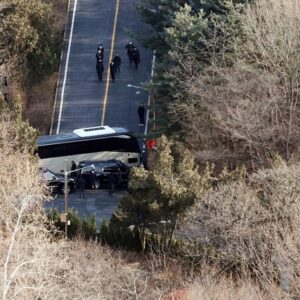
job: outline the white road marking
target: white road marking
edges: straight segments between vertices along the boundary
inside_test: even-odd
[[[55,98],[54,102],[52,115],[51,122],[50,132],[49,134],[51,135],[53,131],[54,118],[55,114],[57,100],[58,94],[58,90],[60,78],[60,76],[59,75],[57,81],[56,85]],[[61,71],[63,55],[64,54],[64,50],[62,50],[60,58],[60,61],[58,74],[60,75]],[[72,0],[68,0],[67,13],[67,25],[69,21],[69,19],[70,1]],[[65,27],[63,38],[63,42],[65,41],[66,37],[66,33],[67,31]]]
[[[75,0],[74,5],[72,19],[71,27],[70,32],[68,48],[66,60],[66,64],[64,72],[64,78],[62,88],[61,97],[59,114],[57,127],[56,134],[58,134],[60,129],[61,118],[63,105],[64,95],[65,87],[67,76],[67,75],[69,60],[70,53],[72,40],[75,17],[77,6],[77,0]]]

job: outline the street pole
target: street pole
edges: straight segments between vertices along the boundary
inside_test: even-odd
[[[68,191],[67,193],[68,188],[67,175],[68,177],[67,168],[67,160],[65,160],[64,167],[64,200],[65,208],[64,206],[65,218],[65,236],[66,240],[68,237],[67,232],[68,234]]]

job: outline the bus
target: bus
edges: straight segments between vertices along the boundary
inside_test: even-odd
[[[140,147],[137,138],[132,135],[127,129],[118,127],[98,126],[99,127],[94,127],[75,129],[73,132],[53,135],[40,136],[38,139],[38,148],[37,152],[40,159],[39,163],[41,168],[46,168],[54,172],[59,173],[63,172],[65,159],[68,163],[67,170],[71,170],[71,162],[74,161],[77,166],[80,161],[88,160],[89,161],[109,160],[114,159],[119,160],[129,167],[139,166],[141,162],[141,156]]]

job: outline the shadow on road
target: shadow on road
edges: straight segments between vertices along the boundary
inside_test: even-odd
[[[120,199],[124,194],[124,192],[115,192],[111,196],[107,190],[99,190],[95,191],[85,190],[85,199],[79,198],[79,192],[72,193],[68,195],[68,208],[78,211],[80,217],[96,215],[96,221],[98,227],[103,219],[109,219],[116,209],[118,205]],[[58,209],[60,213],[64,212],[64,195],[58,195],[52,200],[45,202],[44,206],[45,210],[56,208]]]

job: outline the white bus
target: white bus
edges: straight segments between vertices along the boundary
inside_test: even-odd
[[[71,170],[71,162],[74,161],[77,166],[80,161],[87,160],[91,161],[98,160],[105,160],[114,159],[119,160],[130,167],[141,165],[141,156],[139,144],[136,138],[131,135],[129,131],[123,128],[113,128],[106,126],[99,126],[97,127],[83,128],[74,130],[72,133],[67,133],[54,135],[40,136],[38,140],[38,153],[40,160],[40,167],[45,168],[57,173],[63,172],[65,159],[68,161],[68,170]]]

